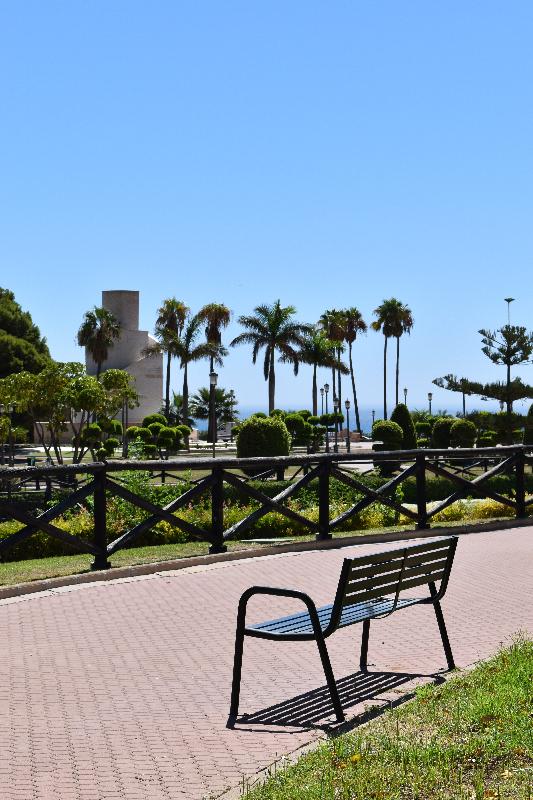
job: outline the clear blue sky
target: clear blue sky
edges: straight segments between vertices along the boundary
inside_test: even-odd
[[[533,47],[533,4],[529,1],[385,2],[291,0],[202,2],[111,0],[29,0],[19,3],[0,2],[0,231],[1,285],[10,287],[41,327],[57,360],[82,358],[74,337],[84,311],[100,301],[101,289],[140,289],[142,324],[151,330],[160,300],[174,294],[196,309],[207,301],[226,302],[237,316],[275,298],[296,305],[300,319],[314,322],[325,308],[357,305],[368,320],[381,299],[394,295],[411,306],[416,326],[402,344],[401,384],[408,386],[411,405],[421,405],[432,388],[436,407],[457,410],[460,399],[430,385],[433,377],[451,372],[487,381],[504,377],[480,352],[478,328],[505,323],[505,295],[514,296],[513,321],[533,327]],[[222,385],[235,388],[242,404],[265,403],[267,394],[260,367],[252,367],[248,348],[232,352],[221,375]],[[361,404],[380,409],[382,336],[370,332],[355,348]],[[305,367],[296,382],[288,367],[279,367],[278,406],[309,405],[310,373]],[[206,364],[193,370],[192,385],[206,384]],[[516,373],[533,383],[533,366]]]

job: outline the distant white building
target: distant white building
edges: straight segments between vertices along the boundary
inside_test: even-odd
[[[157,353],[147,356],[144,351],[156,340],[146,331],[139,330],[139,292],[127,290],[102,291],[102,306],[113,314],[119,320],[121,327],[120,337],[109,350],[108,358],[101,369],[120,369],[126,371],[135,378],[135,388],[139,395],[140,406],[128,412],[128,424],[133,425],[139,424],[146,415],[160,411],[162,403],[163,389],[163,355]],[[96,374],[97,369],[96,364],[86,349],[85,359],[88,374]]]

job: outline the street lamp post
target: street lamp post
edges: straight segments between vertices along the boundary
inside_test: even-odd
[[[433,394],[430,392],[428,392],[428,393],[429,413],[431,417],[432,411],[432,404]]]
[[[326,419],[326,452],[330,453],[329,452],[330,448],[329,447],[329,421],[327,420],[328,414],[328,402],[329,384],[326,383],[324,386],[325,397]]]
[[[375,410],[372,410],[372,425],[374,425],[375,419]]]
[[[349,415],[350,403],[349,399],[345,399],[346,419],[347,432],[346,437],[346,449],[349,454],[350,451],[350,436]]]
[[[337,417],[340,408],[340,404],[338,398],[334,396],[334,403],[335,423],[334,434],[335,432],[334,447],[334,452],[337,453],[338,451],[338,421]]]
[[[324,387],[322,387],[320,388],[321,400],[321,413],[323,416],[324,412]]]
[[[408,389],[406,388],[403,389],[404,397],[404,404],[407,405],[407,399]]]
[[[217,437],[216,422],[215,395],[215,392],[217,384],[218,375],[215,371],[211,371],[209,375],[210,385],[212,387],[211,398],[211,410],[210,408],[212,431],[212,455],[214,459],[216,456],[216,441]]]

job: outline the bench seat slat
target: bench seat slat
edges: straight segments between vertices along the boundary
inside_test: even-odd
[[[305,611],[296,614],[247,626],[245,630],[267,633],[273,636],[294,635],[313,635],[313,629],[309,613]],[[338,627],[342,627],[386,614],[393,608],[393,598],[379,598],[372,601],[353,604],[344,607]],[[323,631],[327,628],[330,621],[333,608],[333,603],[317,609],[320,624]],[[420,602],[420,598],[401,598],[398,603],[397,608],[402,608]]]

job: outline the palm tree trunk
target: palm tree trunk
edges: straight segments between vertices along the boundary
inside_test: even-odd
[[[269,414],[271,414],[275,407],[275,375],[274,352],[274,348],[272,348],[270,357],[269,378],[268,382],[269,404]]]
[[[312,412],[314,416],[317,416],[318,411],[317,388],[317,380],[316,378],[317,366],[316,362],[313,366],[312,394],[312,407],[313,411]]]
[[[337,371],[338,387],[338,397],[339,409],[340,407],[342,397],[341,382],[341,372],[340,368],[341,356],[341,351],[340,346],[337,350],[337,355],[339,367]]]
[[[361,434],[360,418],[359,414],[358,401],[353,367],[352,356],[352,342],[349,342],[349,365],[351,378],[353,398],[354,402],[354,409],[356,421],[356,430]]]
[[[183,368],[184,370],[183,384],[182,399],[182,410],[183,424],[187,424],[189,410],[188,409],[189,392],[188,387],[188,365],[186,361]],[[185,439],[185,445],[187,450],[191,449],[190,448],[189,439],[188,435]]]
[[[211,380],[210,378],[209,389],[209,403],[208,426],[207,441],[213,442],[213,417],[212,410],[214,401],[214,397],[215,387],[211,384]],[[210,358],[210,373],[214,372],[214,360],[212,355]]]
[[[168,421],[170,407],[170,389],[171,367],[171,355],[169,351],[167,354],[166,378],[165,395],[165,415]]]
[[[400,338],[398,335],[396,338],[397,345],[396,350],[396,364],[395,387],[395,404],[397,407],[399,400],[399,368],[400,346]]]
[[[383,365],[384,385],[383,405],[384,407],[384,420],[387,420],[388,416],[387,415],[387,350],[388,338],[386,335],[384,338],[384,361]]]

